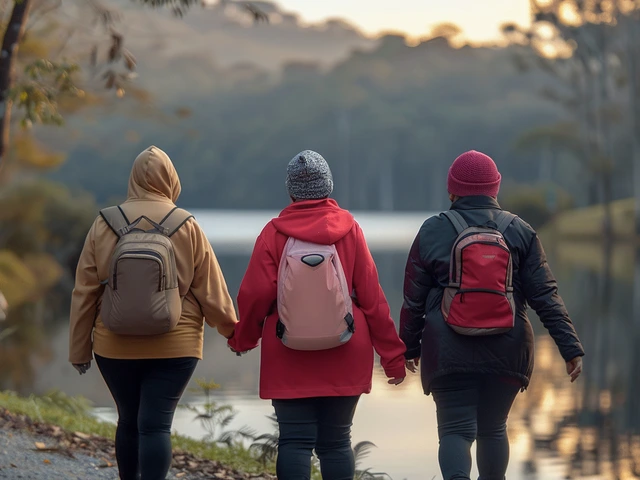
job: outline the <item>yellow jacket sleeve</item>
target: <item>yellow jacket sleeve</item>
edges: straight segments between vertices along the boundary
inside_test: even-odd
[[[77,267],[75,285],[72,295],[70,319],[69,360],[72,364],[86,363],[92,360],[92,334],[97,313],[98,305],[104,288],[101,284],[97,270],[95,250],[95,239],[96,223],[95,221],[87,236]]]
[[[233,302],[229,294],[226,282],[212,247],[201,228],[194,222],[196,233],[194,237],[194,276],[191,286],[191,291],[201,306],[206,323],[212,327],[216,327],[221,335],[229,339],[233,336],[237,319]]]

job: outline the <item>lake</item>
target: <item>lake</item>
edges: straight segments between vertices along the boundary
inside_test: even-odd
[[[530,389],[517,398],[509,423],[512,452],[508,480],[621,479],[640,478],[640,398],[638,394],[638,369],[640,365],[640,263],[635,250],[622,244],[607,248],[592,244],[547,242],[547,251],[551,265],[558,278],[561,292],[587,351],[584,374],[576,384],[570,385],[561,356],[533,313],[531,318],[537,333],[536,366]],[[373,393],[362,398],[354,420],[353,442],[369,440],[378,446],[363,462],[363,466],[386,472],[396,480],[408,479],[419,480],[439,478],[435,410],[432,398],[422,394],[418,375],[411,375],[398,387],[389,386],[379,366],[375,369]],[[0,343],[0,351],[15,352],[13,361],[0,364],[0,388],[13,388],[25,393],[42,393],[51,388],[57,388],[71,395],[84,395],[96,405],[96,415],[108,420],[115,420],[112,400],[95,366],[82,378],[67,364],[68,332],[65,315],[55,322],[42,328],[44,333],[26,346],[20,344],[20,336],[9,337]],[[246,425],[261,432],[269,432],[273,429],[267,417],[272,411],[271,403],[257,399],[259,353],[255,351],[239,358],[229,352],[222,337],[208,328],[205,339],[204,359],[198,367],[195,376],[214,380],[223,386],[216,394],[216,400],[233,406],[239,412],[230,429]],[[426,214],[358,215],[377,262],[382,285],[397,319],[401,305],[403,272],[409,245]],[[246,266],[253,240],[271,214],[264,212],[250,212],[254,221],[238,235],[239,230],[215,226],[227,215],[220,212],[208,217],[206,212],[198,212],[198,218],[207,229],[234,297]],[[178,411],[174,425],[175,431],[198,438],[204,433],[190,412]],[[196,403],[202,399],[189,392],[183,402]],[[228,221],[237,221],[237,216],[229,214]]]

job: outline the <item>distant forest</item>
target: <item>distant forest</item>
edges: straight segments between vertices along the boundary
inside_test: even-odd
[[[181,19],[129,6],[123,10],[134,22],[146,17],[155,30],[167,30],[162,42],[134,35],[128,38],[139,59],[139,77],[134,83],[138,95],[130,95],[115,104],[86,108],[68,117],[66,128],[41,132],[46,144],[67,154],[67,161],[50,177],[95,196],[99,205],[123,200],[131,162],[139,151],[154,143],[173,158],[183,183],[181,206],[203,208],[279,208],[285,204],[284,171],[288,160],[300,150],[311,148],[325,155],[333,170],[336,184],[334,196],[347,208],[374,210],[433,210],[447,207],[446,170],[456,156],[469,148],[484,151],[495,159],[504,177],[501,199],[507,207],[532,213],[534,223],[542,223],[556,209],[602,202],[597,171],[568,148],[555,148],[555,138],[571,134],[560,130],[574,120],[564,104],[549,93],[564,86],[547,69],[535,65],[538,57],[530,46],[454,48],[446,33],[410,46],[402,35],[387,35],[375,41],[365,37],[349,25],[335,21],[313,28],[301,26],[296,16],[284,14],[274,4],[259,2],[262,8],[280,21],[252,28],[235,24],[221,12],[198,10]],[[629,147],[624,141],[617,142],[612,198],[632,196]]]

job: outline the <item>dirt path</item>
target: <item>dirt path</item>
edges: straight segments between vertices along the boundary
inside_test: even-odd
[[[114,457],[115,452],[113,441],[100,437],[76,433],[67,432],[55,426],[33,422],[27,417],[14,415],[5,410],[0,410],[0,479],[57,480],[115,480],[119,479]],[[202,459],[180,452],[175,452],[172,471],[166,480],[191,479],[241,480],[275,480],[273,476],[243,474],[226,468],[217,462]]]

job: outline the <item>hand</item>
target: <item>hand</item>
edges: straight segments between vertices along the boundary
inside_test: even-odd
[[[88,363],[78,364],[73,364],[73,366],[79,373],[81,375],[85,374],[91,367],[91,362],[86,362]]]
[[[228,348],[234,353],[237,355],[235,356],[240,356],[245,354],[249,352],[248,351],[240,352],[237,351],[227,343]]]
[[[405,361],[405,365],[407,369],[408,370],[413,373],[417,373],[418,371],[419,363],[420,359],[419,357],[414,359]]]
[[[566,367],[567,373],[571,378],[571,383],[575,382],[582,372],[582,367],[583,363],[582,361],[582,357],[578,356],[566,363]]]
[[[400,378],[393,378],[388,380],[388,384],[395,385],[399,385],[404,381],[404,377]]]

